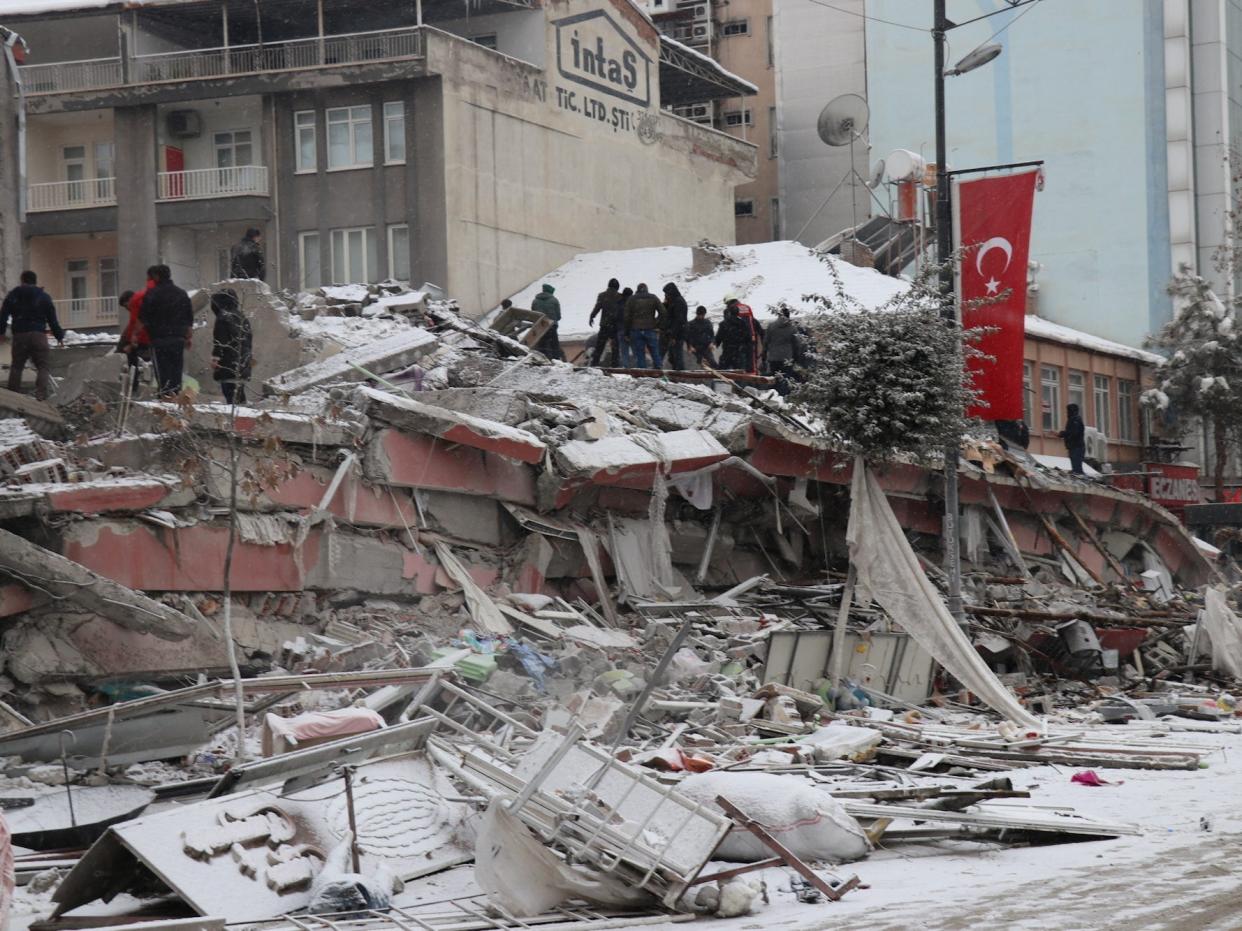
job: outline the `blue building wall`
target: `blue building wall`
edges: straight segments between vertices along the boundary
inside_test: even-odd
[[[1081,3],[1047,0],[1032,7],[1012,10],[950,32],[949,65],[1007,24],[1013,24],[993,39],[1005,46],[1002,56],[977,71],[946,80],[949,163],[953,169],[1043,158],[1047,185],[1036,197],[1031,255],[1044,266],[1039,278],[1038,313],[1056,322],[1135,346],[1171,314],[1171,304],[1165,290],[1170,274],[1164,107],[1163,29],[1160,0],[1114,0]],[[868,96],[872,110],[870,129],[873,161],[896,148],[915,149],[934,162],[934,132],[931,3],[906,0],[867,0]],[[1003,0],[949,0],[949,17],[958,23],[1004,7]]]

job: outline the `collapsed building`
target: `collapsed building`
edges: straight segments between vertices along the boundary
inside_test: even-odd
[[[807,865],[863,857],[895,821],[1028,838],[1125,836],[1134,826],[986,805],[1028,794],[990,776],[1028,764],[1194,770],[1209,750],[1134,730],[1113,738],[1101,722],[1189,712],[1228,728],[1233,709],[1215,697],[1233,674],[1241,625],[1217,590],[1213,553],[1149,498],[1047,469],[1028,456],[982,440],[964,448],[960,475],[968,632],[950,622],[936,592],[942,507],[940,474],[928,465],[895,461],[873,472],[846,458],[756,379],[706,372],[637,377],[549,362],[523,341],[468,319],[428,291],[362,285],[275,296],[262,282],[231,282],[254,326],[258,403],[233,409],[202,395],[181,401],[121,400],[125,358],[102,349],[61,378],[54,405],[0,391],[0,548],[1,752],[13,776],[45,778],[51,762],[79,803],[119,782],[151,784],[150,797],[75,840],[47,927],[70,927],[122,892],[146,904],[115,915],[300,926],[297,911],[358,913],[409,928],[400,884],[473,862],[470,928],[520,923],[521,916],[580,923],[572,902],[594,902],[611,920],[664,921],[667,909],[743,914],[760,894],[713,861],[752,862],[792,869],[809,900],[840,898],[859,883],[843,873],[830,883]],[[828,792],[735,778],[806,770],[845,781]],[[209,383],[208,340],[195,339],[187,372]],[[918,789],[888,782],[897,766],[943,777]],[[996,739],[980,737],[977,722],[989,706],[1003,717]],[[821,824],[804,836],[773,835],[774,823]],[[791,809],[761,815],[760,799],[786,793]],[[1072,729],[1046,719],[1067,706],[1080,716]],[[38,854],[17,869],[28,880],[49,864]],[[226,623],[238,651],[240,679],[231,670]],[[15,813],[17,844],[35,841]],[[240,701],[251,739],[234,729]]]

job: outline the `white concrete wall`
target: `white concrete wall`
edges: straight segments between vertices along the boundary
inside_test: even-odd
[[[194,287],[199,276],[199,255],[194,231],[186,228],[168,227],[160,229],[160,260],[170,268],[173,281],[184,287]]]
[[[216,168],[214,136],[217,132],[247,130],[251,131],[252,164],[264,164],[261,141],[262,105],[260,96],[188,101],[183,103],[159,107],[158,128],[158,145],[180,147],[185,154],[185,170]],[[200,114],[202,121],[202,131],[197,137],[180,139],[168,135],[168,115],[175,110],[193,110]],[[159,170],[165,170],[165,165],[159,164]]]
[[[30,116],[27,123],[27,180],[29,184],[64,181],[65,173],[62,150],[65,146],[86,146],[86,178],[100,177],[99,166],[95,165],[95,144],[115,141],[112,110],[92,110],[72,113]]]
[[[659,111],[657,35],[651,25],[620,0],[556,0],[548,5],[546,68],[543,72],[514,64],[498,77],[496,57],[463,42],[430,42],[429,69],[442,76],[447,218],[448,289],[468,313],[480,313],[579,252],[690,243],[706,238],[729,244],[734,236],[733,187],[754,171],[754,147]],[[567,80],[557,69],[555,20],[595,10],[602,10],[651,58],[651,98],[645,107]]]
[[[490,34],[497,35],[497,51],[542,67],[545,63],[546,37],[545,18],[541,10],[517,11],[436,22],[436,28],[467,38]]]
[[[56,300],[69,297],[65,264],[70,260],[84,259],[88,261],[87,285],[88,297],[109,296],[101,294],[98,272],[100,257],[117,257],[117,242],[115,234],[85,234],[70,236],[54,236],[36,237],[29,240],[27,265],[38,274],[39,284]],[[124,282],[118,286],[121,291],[142,286]]]
[[[817,119],[824,105],[841,94],[867,95],[865,19],[841,10],[864,13],[865,0],[838,0],[837,10],[800,0],[773,0],[779,132],[779,169],[783,235],[812,246],[872,215],[869,192],[860,184],[844,183],[815,217],[810,219],[840,180],[850,173],[850,149],[827,147],[817,136]],[[863,178],[869,177],[870,166],[883,152],[870,153],[866,133],[854,150],[855,165]]]

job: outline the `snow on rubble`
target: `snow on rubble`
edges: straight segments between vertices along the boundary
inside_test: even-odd
[[[658,295],[665,283],[676,282],[692,312],[697,305],[706,305],[711,319],[720,319],[726,296],[733,295],[751,306],[759,318],[767,318],[782,301],[797,310],[810,310],[814,306],[802,297],[807,294],[836,294],[834,270],[846,292],[865,307],[878,307],[906,289],[906,283],[816,252],[796,242],[780,241],[752,245],[712,247],[722,258],[713,270],[701,275],[694,274],[692,248],[671,246],[581,254],[528,286],[511,298],[516,306],[527,307],[545,282],[554,285],[562,309],[561,338],[590,335],[594,328],[588,320],[598,294],[606,288],[608,279],[616,277],[623,288],[646,282],[650,291]]]

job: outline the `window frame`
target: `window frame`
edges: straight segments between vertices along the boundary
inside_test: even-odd
[[[1093,374],[1092,387],[1093,408],[1095,415],[1095,428],[1107,437],[1111,437],[1111,377],[1104,374]]]
[[[493,32],[483,33],[468,37],[471,42],[484,48],[494,51],[498,51],[498,33]]]
[[[1088,382],[1088,373],[1082,370],[1066,369],[1066,376],[1065,399],[1066,404],[1078,403],[1080,412],[1085,416],[1087,410]],[[1076,376],[1079,380],[1079,384],[1075,387],[1074,380]]]
[[[745,198],[735,199],[735,217],[753,218],[755,216],[754,207],[754,198]],[[745,211],[738,211],[742,205],[747,205]]]
[[[299,272],[300,291],[323,286],[322,256],[319,230],[301,231],[298,236]],[[312,282],[308,279],[307,246],[313,240],[314,263],[318,271],[318,281]]]
[[[402,165],[406,164],[405,101],[401,100],[385,101],[382,106],[382,111],[384,135],[384,165]],[[395,159],[392,155],[392,150],[394,139],[400,139],[400,157]],[[399,123],[400,129],[398,134],[393,131],[393,125]],[[390,114],[390,108],[398,108],[393,111],[396,115]]]
[[[254,166],[254,132],[249,128],[212,131],[212,150],[215,156],[215,169],[220,170],[235,169]],[[238,134],[243,134],[248,138],[242,143],[249,151],[249,161],[242,163],[238,161],[237,152],[239,144],[237,138]],[[232,165],[220,165],[220,152],[228,152]],[[221,137],[229,137],[227,142],[221,143]]]
[[[777,158],[779,154],[779,141],[777,129],[777,107],[774,105],[768,108],[769,159]]]
[[[1023,361],[1023,419],[1029,428],[1033,421],[1033,411],[1035,395],[1033,384],[1033,364],[1029,361]]]
[[[1063,381],[1061,367],[1040,363],[1040,374],[1041,428],[1044,433],[1057,433],[1060,429],[1060,398]],[[1047,411],[1043,408],[1047,404]]]
[[[770,214],[772,241],[779,241],[781,237],[781,228],[780,201],[779,197],[772,196],[769,204]]]
[[[410,244],[408,223],[388,224],[387,231],[388,263],[388,278],[409,283],[411,279],[410,257],[409,250]],[[406,267],[406,277],[398,277],[395,270],[397,265],[397,257],[401,253],[397,250],[395,241],[396,233],[404,229],[406,238],[404,260]]]
[[[317,135],[317,112],[313,110],[294,111],[294,123],[295,174],[309,174],[317,172],[318,168]],[[302,135],[307,131],[310,135],[310,161],[309,165],[303,163]],[[308,121],[302,118],[309,117]]]
[[[96,261],[97,280],[99,296],[103,298],[114,298],[119,296],[119,269],[116,256],[99,256]],[[106,275],[112,277],[112,288],[110,293],[104,285]],[[105,268],[105,263],[110,263],[111,268]]]
[[[1118,392],[1118,441],[1132,443],[1138,441],[1137,429],[1138,423],[1135,415],[1135,405],[1138,394],[1138,384],[1134,379],[1117,378]]]
[[[364,169],[374,167],[375,161],[374,114],[370,103],[349,106],[325,108],[325,123],[327,134],[327,172]],[[334,126],[344,126],[347,135],[348,155],[349,160],[347,164],[333,165],[333,148],[332,131]],[[364,160],[360,160],[359,143],[359,128],[364,125],[368,126],[369,150]],[[345,119],[333,119],[333,114],[346,113]]]
[[[375,226],[336,228],[329,230],[329,264],[328,275],[331,285],[362,284],[373,284],[378,277],[377,266]],[[361,261],[363,274],[361,280],[351,280],[350,268],[354,265],[349,246],[351,234],[361,234],[362,252]],[[339,235],[343,244],[345,262],[343,280],[336,281],[337,253],[337,241]]]
[[[770,69],[775,67],[775,49],[774,26],[774,17],[769,14],[766,18],[767,67]]]
[[[751,110],[747,107],[739,110],[729,110],[721,113],[722,126],[726,129],[753,126],[753,119]],[[738,117],[737,122],[732,122],[730,117]]]
[[[749,17],[723,21],[720,25],[719,35],[723,38],[745,36],[750,36],[749,21]]]

